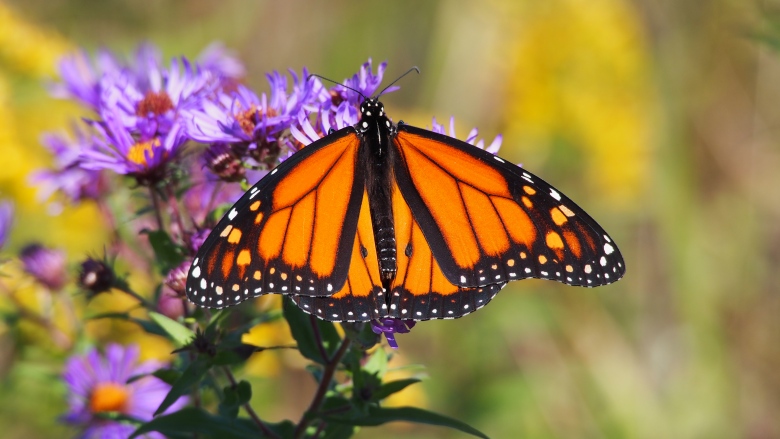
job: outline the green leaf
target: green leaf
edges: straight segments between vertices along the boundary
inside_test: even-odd
[[[182,372],[172,369],[159,369],[151,374],[168,384],[171,385],[182,376]]]
[[[219,405],[218,410],[220,415],[232,420],[237,418],[240,405],[238,395],[235,389],[230,386],[223,388],[223,398]]]
[[[154,431],[167,435],[174,435],[184,433],[196,433],[201,437],[228,439],[246,439],[262,437],[262,433],[252,422],[233,422],[229,419],[222,416],[214,415],[200,408],[189,407],[170,414],[157,417],[139,427],[130,438]]]
[[[191,330],[177,321],[173,320],[166,316],[152,311],[150,311],[149,315],[152,320],[165,330],[166,333],[176,342],[178,346],[184,346],[191,342],[195,335],[195,333]]]
[[[383,377],[387,370],[388,364],[388,358],[387,354],[385,350],[380,348],[375,351],[368,360],[363,367],[363,370],[371,374],[377,375],[379,378]]]
[[[341,416],[330,416],[323,418],[329,422],[340,423],[357,426],[376,426],[391,422],[401,421],[440,426],[449,427],[480,438],[489,439],[486,435],[465,423],[461,421],[439,414],[418,408],[412,407],[389,408],[379,407],[369,407],[366,416],[357,417]]]
[[[222,401],[219,406],[219,413],[227,418],[234,419],[237,417],[239,408],[244,404],[248,404],[251,399],[251,395],[252,393],[250,384],[246,381],[240,381],[235,387],[229,386],[224,388],[223,393],[224,396]]]
[[[347,439],[353,437],[356,432],[357,427],[349,425],[333,423],[334,424],[328,424],[323,433],[319,437],[322,439]]]
[[[299,350],[304,357],[321,364],[325,364],[328,359],[323,357],[318,346],[317,340],[313,329],[312,318],[319,331],[323,346],[327,355],[332,355],[338,347],[341,341],[333,323],[324,321],[306,314],[295,305],[290,298],[285,297],[283,304],[283,309],[284,315],[290,327],[291,332],[297,343]]]
[[[404,389],[410,385],[420,382],[422,380],[415,378],[410,378],[408,379],[398,380],[389,382],[382,385],[378,390],[374,392],[371,398],[372,400],[377,401],[384,399],[393,394],[399,392]]]
[[[146,230],[141,233],[146,233],[155,254],[155,258],[159,266],[161,274],[166,274],[172,269],[182,263],[185,257],[183,249],[175,244],[167,233],[161,230],[150,231]]]
[[[193,387],[199,383],[212,365],[209,358],[199,357],[190,364],[176,381],[172,384],[171,389],[155,413],[155,417],[166,410],[182,396],[190,392]]]
[[[243,380],[236,384],[236,390],[238,398],[240,404],[246,404],[250,402],[252,395],[252,391],[251,386],[248,381]]]

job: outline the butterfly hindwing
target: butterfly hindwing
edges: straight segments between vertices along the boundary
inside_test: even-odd
[[[365,186],[363,169],[356,164],[360,141],[352,127],[340,130],[309,145],[273,170],[243,195],[219,222],[198,252],[191,267],[186,288],[188,298],[199,305],[218,308],[231,305],[262,294],[275,293],[321,296],[332,295],[341,289],[347,278]]]
[[[455,139],[425,130],[400,124],[394,142],[398,155],[393,167],[399,188],[444,275],[453,285],[476,287],[533,277],[555,280],[572,285],[593,287],[610,283],[619,279],[625,272],[624,262],[617,247],[602,228],[573,202],[538,177],[481,149]]]
[[[425,238],[419,225],[402,195],[397,185],[393,185],[392,200],[396,238],[398,269],[390,288],[391,292],[390,305],[387,316],[402,319],[425,320],[447,318],[457,318],[468,314],[486,305],[507,282],[501,282],[481,287],[462,287],[454,284],[445,277]]]
[[[352,249],[348,275],[343,287],[336,293],[331,296],[324,296],[316,297],[297,295],[291,295],[292,299],[302,310],[328,321],[370,321],[382,317],[382,310],[387,308],[385,302],[380,279],[378,259],[372,226],[367,193],[363,194],[357,228]]]

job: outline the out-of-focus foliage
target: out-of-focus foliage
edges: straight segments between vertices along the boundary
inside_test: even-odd
[[[775,373],[780,367],[778,277],[780,196],[776,192],[780,162],[780,55],[772,48],[780,39],[774,7],[730,0],[668,2],[603,0],[593,2],[516,0],[413,2],[211,2],[35,1],[0,3],[0,119],[0,198],[13,198],[18,216],[6,250],[13,253],[33,238],[77,256],[101,253],[109,228],[97,223],[95,206],[65,207],[59,216],[48,216],[49,205],[38,201],[26,176],[51,160],[39,143],[40,132],[67,128],[75,106],[49,98],[40,81],[54,74],[55,57],[76,46],[129,50],[145,38],[154,41],[167,55],[194,54],[212,40],[222,40],[248,64],[247,80],[261,90],[266,70],[303,67],[338,80],[367,58],[390,61],[396,72],[417,64],[424,74],[404,80],[402,91],[384,99],[389,113],[421,127],[431,116],[459,118],[459,131],[478,125],[485,136],[505,132],[502,154],[552,181],[596,217],[617,240],[627,260],[628,276],[613,286],[592,290],[571,289],[549,282],[525,281],[506,288],[489,307],[461,320],[418,324],[390,366],[422,362],[431,378],[398,394],[402,405],[425,406],[473,425],[492,437],[637,437],[779,437],[780,386]],[[7,326],[0,347],[5,384],[0,394],[0,427],[7,437],[49,437],[69,434],[54,419],[66,409],[65,391],[40,384],[60,371],[51,364],[52,338],[29,322],[21,322],[23,349],[10,343]],[[283,350],[255,354],[244,370],[253,387],[252,405],[272,421],[296,416],[315,390],[297,353]],[[446,430],[402,425],[364,432],[362,437],[461,437]],[[135,325],[88,324],[91,338],[126,342],[136,338]],[[41,306],[32,285],[15,285],[21,268],[6,263],[1,281],[12,286],[28,304]],[[96,298],[95,308],[127,309],[133,301],[114,294]],[[142,348],[144,358],[164,358],[171,346],[153,337]],[[270,326],[247,336],[259,343],[287,343],[288,333],[269,333]]]

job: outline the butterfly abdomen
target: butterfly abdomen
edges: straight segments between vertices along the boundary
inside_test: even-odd
[[[364,110],[359,132],[362,137],[362,150],[358,160],[364,161],[360,163],[366,170],[366,182],[369,204],[381,279],[383,283],[388,285],[395,278],[397,271],[397,250],[392,205],[391,190],[393,182],[392,169],[392,148],[389,147],[392,125],[384,114],[381,103],[366,102],[369,107]]]

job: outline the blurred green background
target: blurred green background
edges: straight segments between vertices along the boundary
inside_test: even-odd
[[[780,58],[773,50],[779,41],[773,4],[759,1],[630,0],[352,1],[256,1],[0,0],[0,197],[16,200],[17,220],[6,254],[33,240],[65,248],[72,257],[101,253],[106,236],[91,205],[68,208],[59,216],[50,216],[27,181],[29,172],[51,162],[38,138],[43,131],[63,129],[86,112],[75,105],[49,98],[43,84],[54,77],[57,57],[78,47],[107,48],[126,55],[145,39],[159,45],[166,56],[194,56],[215,39],[235,50],[248,69],[247,80],[257,92],[266,91],[265,71],[306,68],[337,80],[353,74],[366,58],[390,62],[386,77],[391,79],[416,64],[423,74],[403,79],[401,91],[382,98],[392,118],[427,127],[433,115],[442,123],[454,115],[461,137],[476,125],[485,139],[503,133],[501,155],[539,174],[573,198],[610,232],[625,255],[628,273],[619,283],[590,291],[549,282],[525,281],[511,284],[486,309],[459,320],[421,323],[410,335],[402,335],[394,365],[424,364],[430,379],[402,393],[395,403],[422,406],[461,419],[495,438],[780,438],[780,275],[776,269],[780,255],[780,166]],[[58,373],[59,364],[46,364],[49,346],[32,337],[23,351],[0,340],[0,428],[3,437],[34,438],[71,436],[55,419],[65,408],[64,389],[40,384],[36,376]],[[254,406],[265,419],[297,418],[312,394],[314,385],[298,363],[281,354],[276,362],[263,359],[243,373],[254,377]],[[357,437],[462,438],[449,430],[400,424],[362,431]],[[126,340],[117,328],[107,328],[96,338]]]

